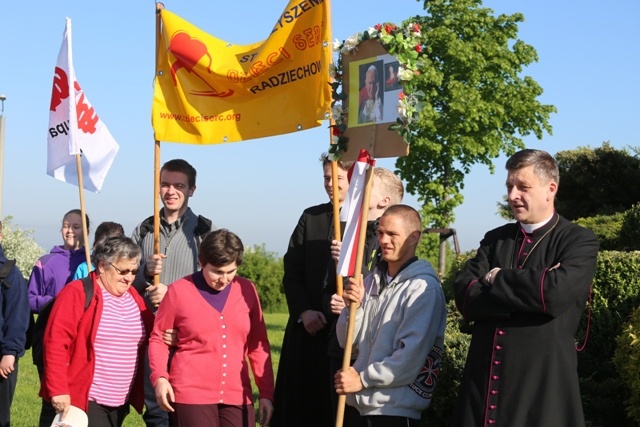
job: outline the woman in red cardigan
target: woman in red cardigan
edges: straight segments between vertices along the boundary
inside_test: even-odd
[[[259,393],[259,417],[262,425],[268,425],[273,411],[274,378],[265,323],[255,286],[249,281],[236,275],[237,268],[242,262],[244,248],[239,237],[224,228],[211,232],[203,241],[198,252],[201,270],[170,285],[166,295],[158,309],[149,347],[149,359],[152,372],[151,376],[159,406],[169,412],[173,427],[255,427],[255,418],[249,369],[250,364]],[[177,346],[173,351],[163,340],[163,332],[170,329],[177,330]],[[168,365],[171,352],[170,370]]]
[[[142,362],[146,342],[153,325],[154,318],[144,301],[131,286],[139,265],[140,248],[128,237],[115,237],[107,240],[95,248],[93,258],[96,268],[89,276],[93,281],[93,297],[85,311],[85,292],[82,280],[73,281],[61,290],[54,302],[44,335],[44,374],[40,396],[51,403],[57,413],[62,413],[63,422],[71,404],[88,413],[89,424],[93,427],[121,426],[132,404],[140,413],[143,406],[143,384],[144,366]]]

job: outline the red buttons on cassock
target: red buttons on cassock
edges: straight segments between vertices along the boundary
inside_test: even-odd
[[[498,391],[496,390],[491,390],[491,394],[493,395],[497,395],[498,393]]]
[[[496,361],[493,362],[494,365],[500,365],[501,363],[501,362],[496,360]]]
[[[498,380],[500,377],[496,375],[493,375],[492,378],[494,380]]]
[[[498,333],[498,335],[503,336],[501,335],[505,335],[505,331],[501,330],[499,330]]]
[[[495,349],[497,350],[501,350],[502,348],[502,346],[498,345],[496,345]]]

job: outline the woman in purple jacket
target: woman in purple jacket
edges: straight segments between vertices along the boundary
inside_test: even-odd
[[[85,261],[84,241],[82,229],[81,209],[73,209],[65,214],[62,221],[61,233],[64,244],[56,246],[48,253],[37,260],[32,270],[28,284],[29,294],[29,302],[32,313],[38,313],[47,302],[57,295],[62,288],[71,280],[79,264]],[[86,220],[89,229],[89,219],[87,215]]]
[[[29,304],[32,313],[39,313],[43,306],[59,293],[62,288],[71,280],[79,264],[86,260],[81,218],[82,213],[80,209],[72,209],[63,216],[61,232],[63,245],[54,246],[49,254],[44,255],[37,260],[32,270],[28,284]],[[43,400],[42,404],[40,426],[48,426],[56,414],[50,402]],[[44,373],[38,365],[38,372],[41,382]],[[89,219],[86,215],[87,230],[89,227]]]

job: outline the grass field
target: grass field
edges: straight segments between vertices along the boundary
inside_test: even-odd
[[[11,425],[14,427],[33,427],[38,425],[41,400],[38,396],[39,386],[40,388],[37,372],[35,367],[31,362],[31,354],[29,350],[26,355],[20,360],[18,378],[18,382],[11,410]],[[281,349],[281,345],[288,315],[279,313],[277,314],[265,314],[265,316],[271,348],[272,359],[275,372],[278,365]],[[124,427],[145,427],[141,417],[134,409],[125,421]]]

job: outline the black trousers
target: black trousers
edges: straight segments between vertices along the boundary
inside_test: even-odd
[[[92,427],[121,427],[126,417],[129,413],[129,404],[127,403],[119,407],[110,407],[102,405],[92,401],[89,401],[88,410],[88,415],[89,425]]]
[[[405,417],[393,416],[360,416],[360,422],[358,427],[418,427],[420,420]]]
[[[56,412],[52,405],[50,401],[46,401],[45,399],[42,399],[41,409],[39,421],[39,427],[50,427],[56,415]],[[40,379],[40,383],[42,383],[44,373],[42,368],[38,366],[38,374]]]
[[[10,410],[17,382],[18,370],[18,359],[16,358],[14,365],[14,371],[5,378],[0,377],[0,427],[10,427]]]

